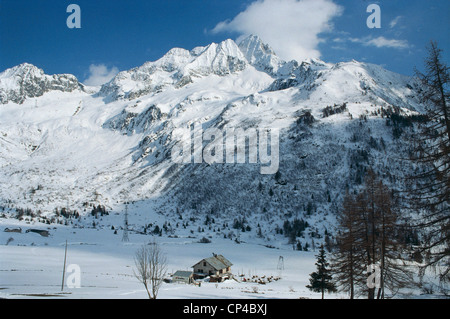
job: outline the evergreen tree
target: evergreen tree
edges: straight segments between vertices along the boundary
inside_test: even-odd
[[[437,47],[437,42],[430,42],[429,54],[425,62],[426,74],[416,71],[417,76],[421,82],[421,99],[426,112],[427,121],[421,125],[421,133],[413,139],[414,147],[412,159],[419,169],[409,180],[413,183],[408,185],[409,198],[407,202],[415,203],[410,209],[421,212],[420,220],[415,224],[418,229],[426,230],[423,252],[431,257],[426,263],[425,267],[433,267],[439,272],[441,282],[450,282],[450,212],[449,208],[450,182],[450,109],[449,102],[450,94],[449,90],[450,76],[449,67],[442,61],[442,50]],[[434,267],[439,265],[444,267]]]
[[[328,269],[329,264],[326,259],[325,249],[323,245],[321,245],[319,252],[320,253],[316,256],[318,261],[314,264],[317,266],[317,271],[310,274],[310,285],[305,286],[309,289],[315,292],[320,292],[322,295],[322,299],[324,299],[324,292],[336,292],[337,290],[335,285],[332,281],[331,273],[329,267]]]

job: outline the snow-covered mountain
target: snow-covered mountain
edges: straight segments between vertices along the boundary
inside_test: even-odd
[[[306,216],[321,225],[331,222],[346,189],[358,188],[368,166],[378,171],[386,182],[393,187],[401,187],[400,176],[408,170],[398,159],[409,147],[402,139],[402,131],[407,129],[390,117],[394,114],[405,117],[421,111],[417,97],[418,87],[414,79],[391,72],[376,65],[354,61],[331,64],[319,60],[297,61],[283,61],[258,36],[250,36],[238,44],[229,40],[190,50],[174,48],[158,60],[120,73],[99,89],[84,86],[72,75],[47,75],[35,66],[23,64],[0,73],[0,206],[30,208],[50,213],[56,207],[69,207],[83,212],[84,203],[102,204],[112,209],[120,209],[125,201],[139,201],[151,203],[155,209],[168,215],[180,212],[234,216],[257,214],[269,224],[279,217]],[[277,175],[260,174],[260,164],[191,164],[175,163],[171,157],[172,148],[179,144],[179,129],[187,129],[199,122],[205,128],[278,129],[280,133],[279,168]]]

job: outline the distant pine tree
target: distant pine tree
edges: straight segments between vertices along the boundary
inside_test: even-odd
[[[322,296],[323,300],[325,291],[328,292],[336,292],[337,290],[335,285],[332,281],[332,277],[330,273],[330,269],[328,268],[329,264],[326,259],[325,250],[323,245],[321,245],[319,252],[317,256],[317,261],[315,265],[317,266],[317,271],[310,274],[310,285],[305,286],[309,289],[315,292],[321,292]]]

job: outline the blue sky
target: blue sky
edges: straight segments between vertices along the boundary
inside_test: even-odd
[[[120,70],[126,70],[160,58],[165,52],[174,47],[189,49],[230,38],[236,40],[250,33],[257,34],[266,42],[284,59],[314,57],[332,63],[354,59],[381,65],[390,70],[409,75],[413,74],[414,67],[422,68],[427,45],[431,39],[436,40],[445,53],[444,57],[447,63],[450,55],[449,35],[450,23],[450,1],[446,0],[387,0],[383,1],[357,0],[145,0],[0,0],[0,71],[24,62],[31,63],[43,69],[47,74],[72,73],[82,81],[105,81]],[[81,28],[69,29],[66,24],[67,17],[71,14],[66,12],[67,6],[73,3],[81,7]],[[367,27],[366,21],[370,14],[366,10],[370,4],[378,4],[381,10],[381,29],[371,29]]]

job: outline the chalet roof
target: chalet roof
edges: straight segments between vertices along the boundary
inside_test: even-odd
[[[185,271],[180,270],[176,271],[173,275],[173,277],[177,277],[188,278],[193,274],[192,271]]]
[[[204,261],[210,264],[215,270],[219,270],[224,269],[228,267],[232,266],[232,263],[224,257],[225,256],[213,254],[213,256],[211,257],[206,258],[202,260],[197,263],[198,264]]]

